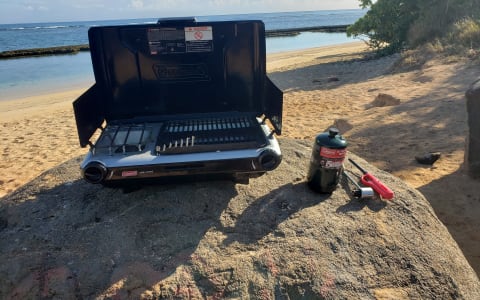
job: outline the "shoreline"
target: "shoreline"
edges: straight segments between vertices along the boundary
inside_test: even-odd
[[[0,75],[0,101],[37,95],[48,93],[50,91],[65,90],[71,87],[87,87],[86,83],[93,83],[94,79],[90,54],[90,51],[78,51],[80,52],[57,55],[49,55],[41,56],[21,57],[6,59],[0,59],[0,66],[3,71]],[[358,40],[346,38],[345,34],[337,33],[305,32],[298,35],[290,37],[268,38],[266,46],[267,56],[272,54],[283,53],[287,51],[302,51],[306,49],[323,47],[327,46],[354,43],[358,42]]]
[[[317,55],[320,50],[320,52],[331,51],[337,51],[341,53],[353,51],[365,51],[366,46],[364,42],[360,41],[355,41],[353,42],[309,48],[298,50],[294,50],[271,53],[267,53],[267,71],[277,68],[281,65],[285,66],[295,62],[311,60],[311,55]],[[50,86],[43,88],[34,95],[28,95],[34,93],[35,88],[30,92],[26,91],[20,96],[14,96],[0,97],[0,117],[8,118],[10,116],[3,114],[6,102],[19,101],[23,102],[27,101],[32,107],[36,105],[36,102],[43,97],[55,94],[63,94],[73,91],[86,90],[95,82],[92,82],[87,78],[75,83],[73,89],[71,83],[65,83],[62,85]]]
[[[74,45],[58,46],[43,48],[21,49],[5,51],[0,52],[0,59],[10,59],[28,57],[34,57],[56,55],[75,54],[84,51],[89,51],[89,44],[83,44],[81,45]],[[297,35],[303,32],[318,32],[335,33],[346,32],[346,28],[351,25],[331,25],[327,26],[322,26],[304,27],[284,29],[268,30],[264,31],[267,38],[272,37],[289,37]]]

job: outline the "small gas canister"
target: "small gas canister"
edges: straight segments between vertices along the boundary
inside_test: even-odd
[[[343,164],[347,151],[347,142],[339,133],[339,129],[332,127],[327,131],[316,136],[312,152],[307,179],[309,187],[313,190],[320,193],[332,193],[336,188],[340,178],[343,168]]]

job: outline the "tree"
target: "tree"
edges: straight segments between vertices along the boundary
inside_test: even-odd
[[[414,20],[418,19],[419,9],[418,11],[417,1],[409,0],[405,1],[389,0],[379,0],[373,4],[371,0],[361,0],[361,7],[365,8],[370,7],[366,14],[355,23],[347,28],[347,35],[355,37],[366,37],[366,41],[374,50],[382,50],[388,52],[395,52],[404,48],[410,26]]]
[[[379,52],[388,53],[397,52],[409,47],[413,47],[428,41],[444,36],[451,26],[457,22],[467,17],[477,21],[480,16],[480,0],[402,0],[378,0],[374,2],[371,0],[360,0],[360,7],[369,9],[365,15],[352,25],[347,28],[347,35],[355,37],[364,37],[366,41],[371,47]]]

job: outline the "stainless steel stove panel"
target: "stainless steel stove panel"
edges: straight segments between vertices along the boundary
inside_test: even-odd
[[[85,179],[92,183],[102,183],[125,179],[135,179],[184,175],[192,175],[206,173],[226,173],[230,174],[255,173],[261,174],[275,168],[281,162],[281,152],[277,141],[271,132],[270,128],[258,118],[251,119],[242,117],[241,121],[222,118],[216,118],[185,120],[136,124],[122,124],[107,126],[89,152],[81,166]],[[187,142],[187,138],[168,141],[168,146],[164,143],[159,146],[159,142],[170,139],[172,134],[185,134],[191,137]],[[247,128],[259,138],[253,141],[246,138],[244,134]],[[198,133],[209,134],[211,138],[199,138],[197,143],[195,137]]]

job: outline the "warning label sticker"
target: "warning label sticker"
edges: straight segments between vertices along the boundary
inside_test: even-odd
[[[334,149],[323,147],[321,147],[320,150],[320,156],[328,158],[341,159],[345,158],[347,150],[345,149]]]
[[[174,28],[149,28],[147,32],[148,44],[149,50],[151,55],[167,54],[182,53],[186,52],[185,38],[183,30],[178,30]]]
[[[185,27],[185,34],[186,52],[209,52],[213,51],[213,31],[211,26],[198,26],[194,27]]]
[[[336,169],[340,168],[343,164],[344,159],[346,155],[347,151],[346,149],[333,149],[325,147],[320,147],[320,165],[325,168],[328,169]]]

